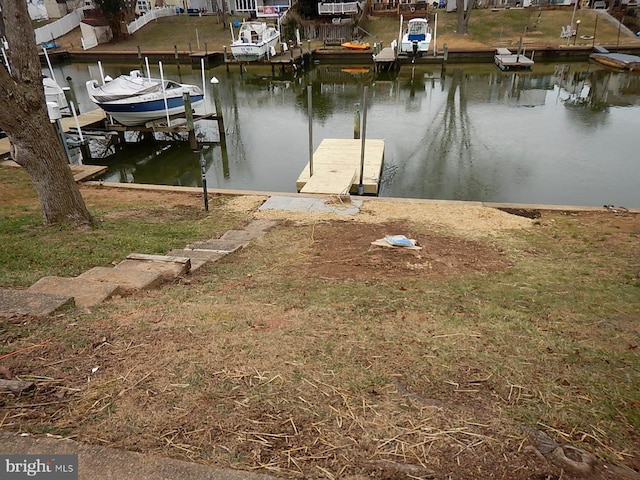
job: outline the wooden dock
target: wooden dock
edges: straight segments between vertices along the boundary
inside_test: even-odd
[[[96,124],[104,120],[105,118],[105,112],[101,109],[97,109],[84,113],[78,116],[78,122],[81,128]],[[68,132],[77,128],[74,117],[65,117],[60,120],[63,131]],[[10,151],[10,143],[8,137],[0,138],[0,158],[2,158],[9,155]]]
[[[398,57],[395,50],[390,47],[384,47],[378,54],[374,55],[373,60],[374,60],[375,72],[378,73],[382,71],[394,71],[399,68]]]
[[[307,193],[337,195],[345,195],[351,193],[358,193],[360,177],[361,149],[362,140],[342,139],[324,139],[313,154],[313,176],[309,175],[309,163],[305,166],[296,183],[297,190],[302,193]],[[363,186],[363,194],[377,195],[383,163],[384,153],[384,140],[373,140],[367,139],[365,143]]]
[[[521,53],[514,54],[509,50],[505,48],[498,48],[494,57],[495,63],[501,71],[520,70],[527,70],[531,69],[535,62]]]
[[[224,52],[224,61],[227,72],[229,70],[229,66],[234,64],[244,68],[251,65],[270,65],[273,73],[278,66],[283,72],[287,66],[291,66],[295,70],[301,65],[305,63],[310,63],[312,56],[312,51],[309,45],[305,53],[303,47],[293,47],[286,51],[282,51],[270,57],[250,62],[240,62],[235,59],[232,54],[227,52],[226,46]]]
[[[107,171],[108,167],[96,165],[87,165],[71,164],[69,166],[75,181],[77,182],[90,180],[103,174]],[[10,167],[21,168],[19,164],[11,160],[8,160],[0,162],[1,165]]]

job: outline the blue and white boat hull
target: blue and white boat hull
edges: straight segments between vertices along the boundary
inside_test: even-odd
[[[182,113],[185,111],[183,96],[187,91],[189,93],[191,106],[196,107],[203,101],[204,97],[202,90],[197,86],[167,81],[163,84],[161,80],[142,77],[137,75],[122,75],[101,85],[92,79],[86,83],[90,99],[116,121],[127,126],[141,125],[151,121]]]

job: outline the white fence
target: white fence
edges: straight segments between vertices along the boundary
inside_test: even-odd
[[[95,37],[87,38],[82,37],[81,40],[83,50],[87,50],[94,47],[98,45],[98,41],[97,37],[93,36]]]
[[[74,29],[78,27],[81,21],[84,17],[84,11],[86,7],[78,9],[60,19],[35,30],[36,44],[40,44],[49,42],[64,35]]]
[[[134,21],[127,25],[127,30],[129,34],[132,34],[139,29],[151,21],[157,18],[169,16],[176,15],[176,11],[175,7],[163,7],[161,8],[156,8],[144,14]]]
[[[333,15],[340,14],[351,14],[358,13],[360,6],[357,2],[333,3],[326,3],[322,2],[318,4],[318,14],[325,15],[329,14]]]

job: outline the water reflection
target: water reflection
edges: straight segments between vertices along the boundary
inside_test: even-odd
[[[395,76],[375,76],[370,68],[321,65],[296,75],[272,76],[269,69],[251,68],[243,74],[218,68],[206,71],[206,78],[217,76],[226,130],[226,145],[210,145],[204,151],[208,187],[295,192],[295,181],[308,159],[308,124],[307,85],[312,85],[314,150],[323,138],[350,138],[353,134],[354,103],[362,103],[363,86],[369,86],[367,106],[367,137],[385,139],[385,162],[381,195],[386,196],[537,203],[640,206],[638,187],[640,172],[635,139],[640,125],[640,76],[602,70],[592,64],[538,65],[532,73],[501,73],[491,65],[459,65],[446,68],[418,66],[404,68]],[[194,186],[201,183],[198,157],[184,145],[162,146],[140,144],[94,162],[110,164],[107,180]],[[69,65],[57,78],[70,78],[82,112],[93,108],[84,91],[85,79],[99,75],[95,66]],[[202,72],[181,66],[184,82],[200,84]],[[201,126],[200,137],[218,139],[216,124]],[[110,64],[104,70],[113,76],[137,67]],[[212,86],[207,83],[207,111],[213,111]],[[177,79],[177,67],[165,66],[165,76]]]

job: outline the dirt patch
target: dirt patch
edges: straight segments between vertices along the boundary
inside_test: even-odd
[[[227,205],[230,209],[243,212],[253,212],[257,218],[291,220],[306,224],[328,219],[339,219],[372,224],[403,220],[419,224],[439,233],[461,234],[467,237],[484,237],[494,235],[504,231],[530,228],[533,224],[532,220],[496,209],[467,202],[425,201],[417,201],[409,199],[365,199],[357,215],[346,215],[322,212],[296,212],[272,210],[258,211],[259,206],[268,198],[256,196],[243,196],[230,199]],[[327,199],[327,203],[335,204],[337,200]]]
[[[435,278],[439,277],[472,273],[485,273],[505,270],[510,265],[502,253],[494,247],[475,241],[456,237],[417,232],[411,224],[404,222],[391,222],[379,224],[353,223],[335,221],[319,223],[315,226],[313,236],[314,241],[308,261],[301,270],[306,276],[336,279],[373,279],[377,278],[400,279],[409,276],[427,276]],[[411,239],[415,239],[421,250],[415,250],[398,247],[387,247],[372,245],[371,242],[389,235],[401,234]]]

